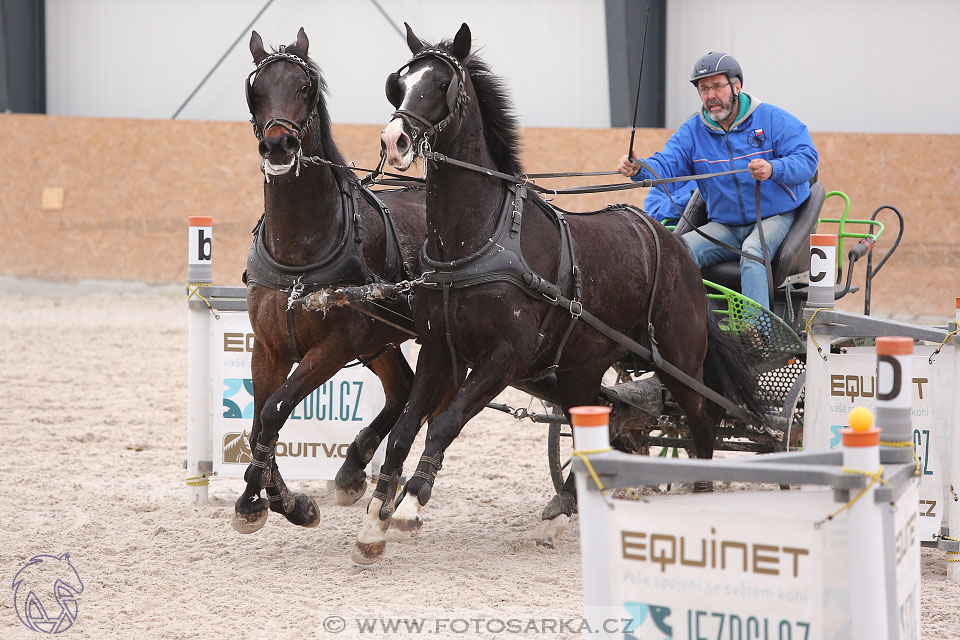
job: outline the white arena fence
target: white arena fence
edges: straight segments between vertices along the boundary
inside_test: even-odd
[[[250,361],[255,338],[247,315],[246,286],[212,286],[212,217],[190,217],[188,244],[188,304],[189,310],[188,421],[187,482],[190,502],[206,504],[209,478],[214,477],[241,478],[251,459],[249,436],[253,418],[253,388]],[[344,369],[309,395],[294,409],[283,428],[276,449],[277,464],[284,478],[333,480],[355,435],[371,422],[383,407],[384,397],[379,378],[366,367],[354,366]],[[377,452],[367,471],[377,470],[383,460],[384,444]]]

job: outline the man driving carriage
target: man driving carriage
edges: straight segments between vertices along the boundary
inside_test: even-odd
[[[745,168],[749,171],[697,181],[707,208],[708,224],[681,236],[701,268],[736,259],[735,247],[746,254],[762,258],[762,245],[756,222],[755,180],[762,181],[759,206],[764,239],[770,256],[774,255],[791,227],[795,211],[809,196],[809,182],[817,170],[818,154],[805,125],[783,109],[761,101],[742,90],[743,76],[740,65],[731,55],[712,51],[696,61],[690,80],[698,91],[703,105],[699,114],[690,117],[668,140],[662,151],[634,164],[626,154],[618,162],[618,171],[634,181],[711,173]],[[771,306],[764,262],[741,256],[741,292],[766,308]],[[726,248],[703,236],[700,232],[731,247]],[[658,175],[651,173],[643,164],[653,169]]]

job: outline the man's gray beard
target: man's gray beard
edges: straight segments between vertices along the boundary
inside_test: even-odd
[[[729,107],[725,107],[721,102],[721,111],[712,114],[708,108],[707,113],[713,121],[719,123],[725,121],[738,107],[738,102],[737,98],[733,98]]]

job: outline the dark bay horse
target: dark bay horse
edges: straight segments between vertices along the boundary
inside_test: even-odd
[[[554,372],[563,410],[598,403],[602,374],[628,351],[577,318],[586,309],[614,329],[649,347],[652,324],[662,357],[695,379],[757,409],[754,380],[743,372],[745,361],[708,315],[704,288],[696,265],[680,239],[633,208],[616,205],[596,215],[561,219],[534,196],[525,197],[514,183],[457,165],[435,154],[521,177],[517,125],[500,82],[471,51],[471,32],[465,23],[452,41],[428,47],[407,27],[407,43],[414,57],[386,81],[386,93],[396,111],[381,137],[389,164],[405,171],[418,156],[427,162],[427,238],[422,256],[427,280],[414,291],[413,317],[422,345],[408,405],[390,434],[387,455],[352,557],[359,565],[377,562],[384,552],[388,530],[415,536],[445,451],[467,422],[508,385]],[[660,377],[689,418],[697,457],[711,458],[722,408],[663,372]],[[424,420],[453,391],[453,399],[429,422],[424,454],[395,504],[394,500],[403,463]],[[561,503],[563,513],[552,521],[558,536],[572,510],[573,500]],[[568,308],[550,303],[560,295],[570,298]],[[731,386],[726,378],[741,379]]]
[[[257,228],[245,275],[249,316],[256,339],[251,359],[255,409],[250,441],[253,459],[245,473],[246,489],[236,503],[233,526],[243,534],[258,530],[265,523],[269,507],[297,525],[312,527],[319,523],[318,507],[312,498],[289,491],[279,473],[274,456],[279,431],[292,411],[303,399],[353,359],[372,359],[368,365],[381,380],[386,398],[384,409],[355,439],[336,478],[337,502],[350,505],[362,496],[367,485],[364,470],[380,442],[399,417],[407,399],[413,375],[398,347],[411,334],[351,308],[334,308],[323,314],[291,304],[294,299],[329,285],[360,285],[376,281],[395,281],[409,277],[417,270],[418,254],[426,235],[423,191],[401,191],[379,194],[387,213],[374,196],[356,187],[356,177],[350,170],[302,161],[315,155],[336,165],[346,165],[333,139],[325,99],[326,88],[318,67],[308,57],[309,41],[302,27],[295,42],[269,54],[260,37],[254,30],[249,44],[256,68],[248,77],[245,88],[265,173],[263,217]],[[294,363],[300,362],[293,374],[287,377]],[[269,502],[259,496],[265,489]]]

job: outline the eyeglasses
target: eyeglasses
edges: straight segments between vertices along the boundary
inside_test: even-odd
[[[698,91],[701,96],[704,96],[711,92],[717,93],[726,87],[730,86],[729,81],[728,83],[705,86],[698,86]]]

